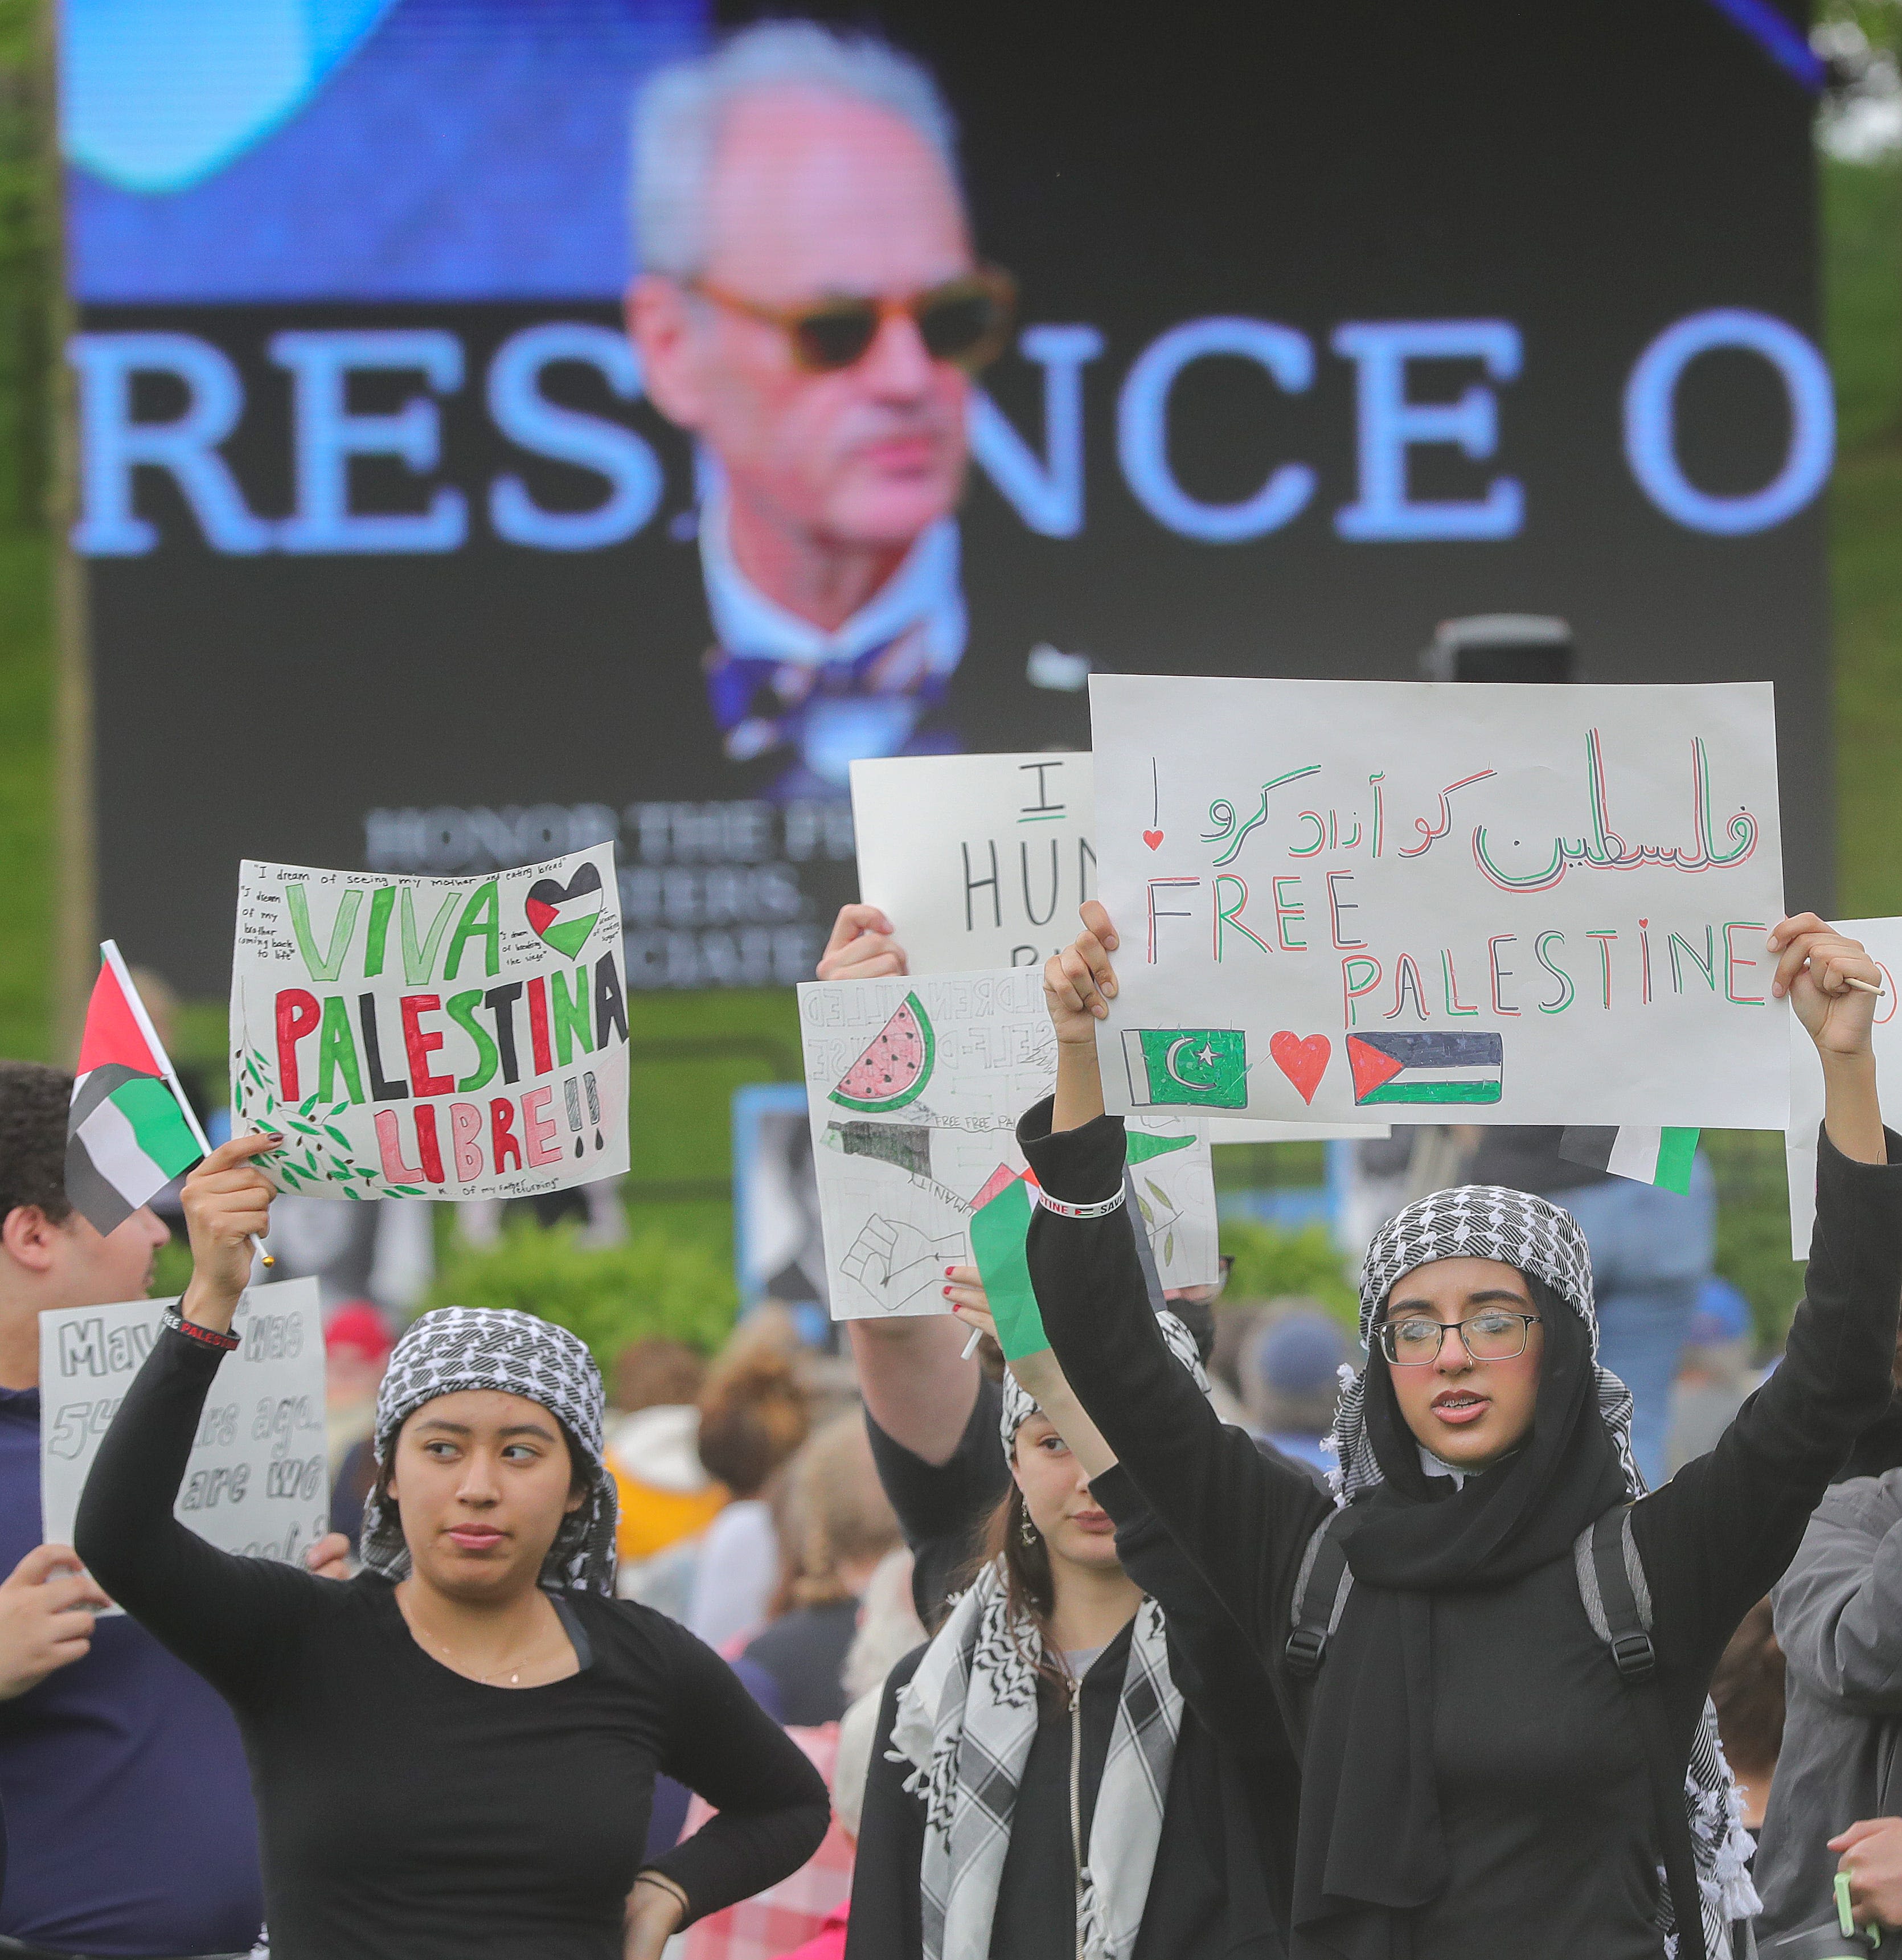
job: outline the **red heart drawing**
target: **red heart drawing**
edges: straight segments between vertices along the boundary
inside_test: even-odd
[[[1302,1039],[1288,1030],[1275,1032],[1270,1040],[1270,1053],[1276,1064],[1302,1095],[1304,1102],[1310,1105],[1326,1069],[1331,1055],[1331,1044],[1326,1035],[1315,1034]]]
[[[1143,840],[1149,848],[1153,851],[1157,849],[1163,840],[1164,832],[1159,829],[1148,829],[1143,832]]]

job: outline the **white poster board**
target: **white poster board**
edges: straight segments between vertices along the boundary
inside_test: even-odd
[[[892,922],[914,975],[1042,963],[1076,937],[1080,903],[1098,893],[1090,835],[1093,806],[1092,758],[1085,752],[944,756],[854,761],[850,771],[860,899],[881,908]]]
[[[1096,676],[1091,680],[1102,894],[1121,937],[1119,995],[1099,1036],[1111,1108],[1166,1106],[1286,1119],[1783,1127],[1788,1114],[1787,1006],[1770,998],[1767,931],[1783,913],[1773,714],[1770,686],[1544,686]]]
[[[326,1443],[324,1348],[317,1281],[302,1278],[248,1289],[240,1301],[232,1327],[242,1344],[224,1357],[209,1392],[173,1514],[201,1537],[224,1551],[295,1563],[326,1530],[329,1491]],[[40,1316],[43,1535],[45,1542],[70,1545],[79,1499],[100,1443],[133,1379],[162,1330],[161,1312],[177,1301],[147,1300],[105,1306],[51,1310]]]
[[[1008,966],[1039,966],[1076,937],[1081,902],[1098,894],[1090,832],[1093,820],[1093,765],[1089,752],[1049,752],[885,759],[854,762],[851,774],[860,896],[890,918],[914,976]],[[1239,1116],[1210,1119],[1211,1143],[1254,1143],[1387,1136],[1386,1123],[1267,1124]]]
[[[833,1318],[840,1319],[946,1312],[943,1268],[969,1259],[969,1214],[1026,1166],[1013,1134],[1018,1117],[1054,1087],[1056,1048],[1036,969],[1019,967],[986,972],[805,984],[799,988],[803,1046]],[[1129,1152],[1142,1226],[1149,1233],[1165,1287],[1209,1284],[1218,1276],[1217,1223],[1209,1147],[1194,1117],[1178,1111],[1147,1112],[1130,1124]]]
[[[241,867],[231,1005],[233,1125],[238,1133],[281,1130],[288,1147],[259,1163],[285,1189],[314,1198],[507,1198],[536,1195],[624,1173],[628,1169],[628,1029],[622,941],[613,846],[607,845],[487,877],[412,877],[246,862]]]
[[[1789,1016],[1790,1115],[1785,1140],[1793,1259],[1808,1259],[1814,1224],[1818,1131],[1824,1112],[1821,1064],[1814,1044],[1793,1013]],[[1872,1039],[1877,1064],[1878,1092],[1885,1120],[1893,1127],[1902,1126],[1902,1033],[1894,1027],[1898,1009],[1897,977],[1902,975],[1902,918],[1888,918],[1834,921],[1842,934],[1861,941],[1882,969],[1885,995],[1875,1003]]]

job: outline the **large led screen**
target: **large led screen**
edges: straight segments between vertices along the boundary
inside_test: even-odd
[[[1827,892],[1828,812],[1820,493],[1830,463],[1830,393],[1817,346],[1808,97],[1740,14],[1706,0],[1078,7],[891,0],[817,24],[680,0],[64,0],[62,81],[83,553],[96,703],[102,926],[192,994],[221,990],[238,859],[467,873],[615,838],[634,985],[782,985],[808,975],[833,908],[854,890],[847,770],[855,756],[1086,746],[1089,670],[1404,677],[1447,617],[1522,611],[1570,621],[1584,679],[1776,681],[1793,896]]]

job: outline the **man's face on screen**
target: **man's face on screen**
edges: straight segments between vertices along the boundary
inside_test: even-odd
[[[760,520],[820,550],[901,550],[957,503],[965,468],[968,377],[957,367],[930,358],[910,316],[888,311],[867,350],[849,366],[821,372],[801,364],[790,333],[725,299],[779,310],[842,297],[904,299],[969,271],[972,251],[958,192],[929,143],[899,116],[838,96],[784,88],[742,100],[729,113],[709,180],[709,249],[702,286],[715,292],[635,313],[652,395],[665,412],[705,438],[725,466],[735,501]]]

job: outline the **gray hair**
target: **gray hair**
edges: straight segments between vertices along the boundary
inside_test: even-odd
[[[955,119],[932,77],[920,63],[870,35],[845,35],[809,21],[761,22],[730,36],[711,54],[664,65],[645,81],[634,107],[631,201],[636,263],[641,270],[684,279],[701,270],[708,253],[707,184],[727,114],[739,97],[770,88],[800,88],[844,96],[886,111],[911,126],[939,156],[954,185],[958,183]]]

